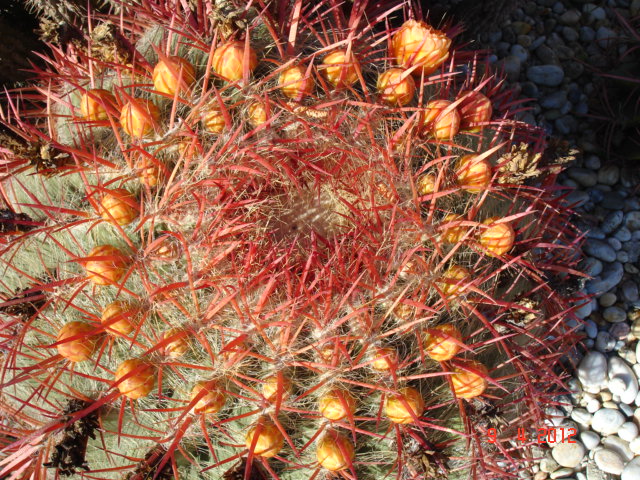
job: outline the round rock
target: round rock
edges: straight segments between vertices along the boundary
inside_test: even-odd
[[[620,475],[624,468],[624,464],[622,458],[616,453],[610,450],[605,448],[596,452],[594,456],[594,460],[596,464],[602,471],[606,473],[610,473],[616,475]]]
[[[527,78],[537,84],[540,85],[553,87],[561,84],[564,78],[564,72],[561,66],[548,64],[546,65],[542,65],[532,66],[527,69]]]
[[[625,421],[625,417],[620,411],[609,408],[603,408],[594,413],[591,424],[593,430],[604,435],[610,435],[616,433],[620,427]]]
[[[616,323],[625,321],[627,317],[626,312],[622,308],[615,306],[611,306],[604,309],[602,313],[603,318],[607,321],[611,323]]]
[[[579,441],[574,443],[561,443],[554,446],[552,450],[552,455],[554,459],[560,466],[570,468],[576,468],[582,460],[586,452],[584,446]]]
[[[593,351],[586,354],[583,358],[578,367],[578,378],[584,386],[600,387],[605,385],[607,373],[607,359],[602,353]]]
[[[638,437],[638,427],[632,422],[625,422],[618,430],[618,436],[623,440],[630,442]]]
[[[584,445],[587,450],[592,450],[600,443],[600,439],[599,435],[592,431],[586,430],[580,434],[580,439]]]
[[[640,479],[640,457],[636,457],[630,462],[626,465],[622,472],[621,476],[621,480],[636,480]]]

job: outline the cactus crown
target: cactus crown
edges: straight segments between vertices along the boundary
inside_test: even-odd
[[[528,454],[507,439],[487,444],[487,429],[497,424],[487,410],[507,419],[511,426],[534,425],[563,382],[553,365],[575,338],[562,320],[571,310],[550,283],[573,272],[576,235],[552,188],[558,166],[535,155],[544,148],[542,133],[512,118],[518,104],[484,68],[477,55],[451,48],[455,28],[443,32],[416,20],[409,2],[355,2],[349,11],[335,2],[234,2],[234,25],[212,21],[218,2],[148,1],[123,5],[118,18],[91,18],[91,31],[110,25],[117,40],[100,43],[88,31],[86,45],[53,45],[49,71],[40,71],[34,89],[12,93],[7,104],[2,193],[9,217],[1,251],[4,330],[1,403],[5,450],[0,469],[24,476],[54,467],[61,476],[86,471],[93,478],[309,478],[335,474],[350,478],[420,478],[450,472],[491,478],[518,471]],[[529,175],[513,162],[527,151],[535,164]]]

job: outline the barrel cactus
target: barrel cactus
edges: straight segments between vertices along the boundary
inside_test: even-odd
[[[518,103],[472,52],[455,49],[455,27],[442,32],[425,22],[409,2],[356,2],[348,7],[333,1],[226,2],[236,7],[233,24],[214,20],[212,1],[151,1],[124,3],[115,18],[92,18],[87,32],[106,21],[117,29],[118,44],[96,45],[89,34],[74,52],[53,47],[48,70],[39,71],[32,88],[9,93],[4,113],[0,292],[2,317],[0,473],[14,479],[81,475],[92,478],[362,478],[500,478],[527,468],[530,443],[516,441],[517,428],[534,429],[564,386],[559,360],[575,342],[570,290],[558,288],[575,278],[577,234],[553,181],[561,168],[545,149],[542,131],[515,120]]]

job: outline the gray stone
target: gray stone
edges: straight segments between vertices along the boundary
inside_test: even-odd
[[[604,233],[608,234],[612,232],[621,225],[624,218],[624,212],[617,210],[619,211],[613,211],[608,214],[604,219],[601,224],[601,228]]]
[[[563,13],[559,18],[560,23],[571,26],[577,25],[579,22],[581,17],[581,13],[575,9],[570,9]]]
[[[548,64],[546,65],[540,65],[529,67],[527,70],[527,78],[539,85],[549,86],[551,87],[560,85],[564,77],[564,73],[563,68],[557,65]]]
[[[616,260],[616,255],[614,249],[607,243],[603,241],[595,239],[590,239],[585,242],[583,248],[584,252],[592,257],[596,258],[605,262],[612,262]]]
[[[597,325],[591,320],[587,320],[585,323],[585,330],[589,338],[594,339],[596,338],[598,332]]]
[[[600,352],[606,353],[611,351],[614,349],[616,341],[612,337],[607,331],[600,331],[597,335],[595,342],[595,348]]]
[[[596,36],[595,32],[591,27],[587,26],[584,26],[580,27],[580,40],[585,43],[590,43],[594,41]]]
[[[640,211],[630,211],[625,214],[625,226],[632,232],[640,230]]]
[[[580,440],[588,451],[592,450],[600,443],[600,439],[599,435],[591,431],[587,430],[579,434]]]
[[[621,249],[622,247],[622,245],[620,241],[612,237],[611,238],[607,238],[607,243],[616,251]]]
[[[614,262],[607,265],[603,270],[602,274],[598,277],[591,279],[586,282],[586,289],[589,294],[597,294],[606,292],[610,290],[620,283],[621,280],[624,273],[624,269],[622,263],[618,262]]]
[[[585,204],[589,199],[589,194],[585,191],[579,190],[575,190],[570,193],[566,198],[565,202],[568,207],[575,208],[579,207]]]
[[[601,206],[608,209],[615,210],[622,209],[624,206],[624,199],[623,195],[619,192],[615,191],[605,192],[605,193],[601,202],[600,203]]]
[[[591,21],[597,22],[606,19],[606,14],[605,10],[601,7],[596,7],[594,4],[593,8],[583,8],[583,12],[587,14],[587,18]]]
[[[554,459],[560,466],[570,468],[576,468],[582,460],[585,454],[585,448],[581,443],[576,441],[575,443],[561,443],[554,446],[552,450],[552,455]]]
[[[597,178],[593,171],[576,167],[567,170],[568,175],[582,185],[587,186],[595,185]],[[552,109],[560,109],[567,101],[567,95],[565,91],[559,90],[543,98],[540,102],[542,107]],[[595,182],[590,185],[586,184],[583,184],[580,178],[586,176],[587,183],[591,183],[592,177],[593,174]],[[590,174],[583,174],[583,170],[590,172]],[[573,170],[574,174],[571,174]]]
[[[633,280],[627,280],[622,283],[621,289],[622,293],[622,299],[628,302],[634,302],[638,300],[639,296],[638,286]]]
[[[578,124],[574,117],[569,115],[565,115],[555,120],[554,125],[557,131],[562,134],[565,135],[576,130],[578,125]]]
[[[497,63],[497,68],[502,68],[508,80],[514,82],[518,80],[520,74],[521,66],[521,59],[514,55],[509,55]]]
[[[608,449],[603,449],[596,452],[594,456],[594,460],[596,464],[602,471],[606,473],[610,473],[616,475],[620,475],[624,468],[624,464],[622,458],[617,453],[612,451]]]
[[[623,226],[623,227],[619,228],[614,234],[614,238],[616,238],[623,243],[628,241],[632,239],[632,235],[629,229]]]
[[[515,44],[511,46],[510,50],[510,54],[515,56],[519,58],[519,60],[523,63],[527,62],[529,55],[528,51],[521,45],[517,44]]]
[[[626,422],[618,429],[618,436],[623,440],[629,442],[633,440],[638,437],[638,432],[639,434],[638,427],[632,422]]]
[[[620,170],[618,166],[614,165],[605,165],[599,170],[598,175],[598,182],[602,184],[611,186],[615,185],[618,181],[620,176]]]
[[[562,28],[562,35],[564,39],[568,42],[572,43],[577,41],[579,38],[579,32],[575,29],[571,27],[567,26],[566,26]]]
[[[607,359],[601,352],[588,352],[583,358],[579,365],[577,370],[579,379],[583,386],[603,387],[606,381],[607,369]]]
[[[593,311],[597,304],[594,307],[594,303],[590,300],[582,300],[577,303],[581,305],[574,313],[578,318],[583,319],[587,318]]]
[[[640,457],[636,457],[625,466],[621,474],[621,480],[636,480],[640,479]]]
[[[585,187],[590,187],[597,184],[597,175],[593,170],[585,168],[573,167],[567,170],[568,176],[576,181],[581,185]],[[566,94],[563,90],[550,95],[541,101],[541,105],[546,108],[558,108],[566,102]],[[560,106],[553,106],[559,103]]]
[[[604,309],[602,315],[605,320],[611,323],[616,323],[625,321],[627,317],[626,312],[622,309],[616,306],[612,306]]]
[[[599,298],[599,304],[603,307],[609,307],[615,304],[617,300],[617,298],[615,294],[611,292],[608,292],[604,294]]]
[[[601,167],[601,162],[598,156],[594,155],[587,155],[584,160],[584,164],[586,167],[596,171],[600,169]]]
[[[630,331],[630,325],[626,322],[620,322],[612,325],[609,329],[609,333],[614,339],[619,340],[625,340]]]
[[[615,40],[617,37],[617,33],[611,29],[604,26],[600,26],[596,31],[596,42],[601,48],[606,49],[614,45]]]
[[[610,408],[602,408],[593,415],[591,426],[593,430],[604,435],[608,435],[615,434],[619,428],[625,421],[624,415],[618,410]]]
[[[606,239],[606,234],[598,227],[591,227],[586,233],[586,237],[590,239],[593,239],[602,240]]]

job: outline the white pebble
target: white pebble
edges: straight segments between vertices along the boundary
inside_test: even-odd
[[[629,443],[623,440],[617,435],[610,435],[612,436],[605,437],[602,441],[604,447],[618,454],[622,458],[625,463],[631,460],[634,456],[629,447]]]
[[[625,441],[630,442],[638,437],[638,427],[632,422],[625,422],[618,430],[618,436]]]
[[[574,443],[561,443],[554,446],[552,450],[552,454],[555,461],[561,466],[571,468],[576,468],[582,460],[585,454],[585,448],[579,441]]]
[[[602,471],[606,473],[610,473],[615,475],[619,475],[623,472],[624,464],[622,458],[616,453],[607,449],[603,449],[596,452],[594,456],[594,459],[597,465]]]
[[[586,410],[581,408],[575,408],[571,414],[571,418],[581,425],[588,426],[590,425],[593,415]]]
[[[587,450],[592,450],[600,443],[600,439],[599,435],[594,432],[588,430],[580,433],[580,439],[584,445]]]
[[[627,464],[624,469],[621,475],[621,480],[636,480],[640,479],[640,457],[636,457],[636,458]]]
[[[629,443],[629,449],[636,455],[640,455],[640,437],[637,437]]]
[[[598,399],[592,398],[587,403],[586,408],[589,413],[594,413],[598,411],[601,407],[601,403]]]
[[[604,435],[608,435],[616,433],[619,428],[625,421],[625,417],[620,411],[609,408],[603,408],[595,413],[593,416],[591,425],[593,430]]]

